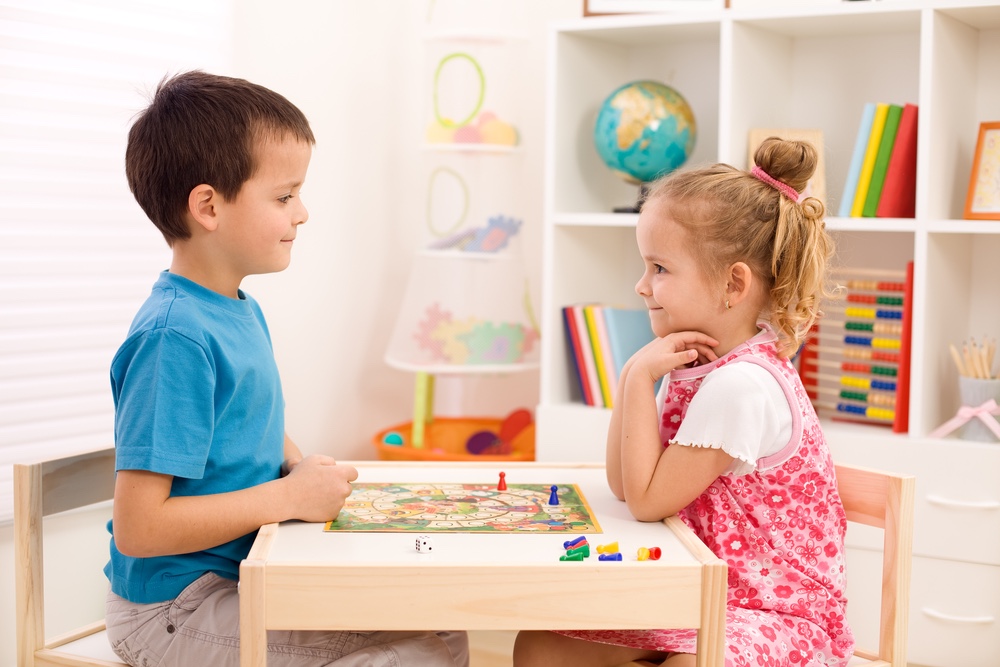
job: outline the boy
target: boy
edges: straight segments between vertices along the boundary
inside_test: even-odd
[[[315,141],[305,115],[282,96],[248,81],[193,71],[165,79],[129,131],[125,173],[136,200],[164,236],[172,252],[171,268],[160,275],[112,362],[111,379],[115,405],[116,480],[110,560],[105,570],[111,584],[107,605],[107,632],[115,652],[130,665],[239,665],[238,569],[261,524],[292,519],[320,522],[337,517],[358,471],[324,456],[303,456],[284,431],[284,400],[266,323],[257,303],[239,289],[246,275],[281,271],[288,266],[297,229],[309,216],[299,196]],[[269,632],[269,665],[292,667],[395,665],[467,665],[466,633],[378,632],[297,632]]]

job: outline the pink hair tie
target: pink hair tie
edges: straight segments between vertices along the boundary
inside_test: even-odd
[[[792,201],[798,203],[800,195],[796,190],[789,185],[772,177],[759,167],[755,165],[751,170],[750,174],[759,180],[769,185],[783,194]]]

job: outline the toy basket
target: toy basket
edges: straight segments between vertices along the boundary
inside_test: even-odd
[[[510,440],[510,454],[473,454],[467,451],[466,444],[474,434],[484,431],[498,433],[502,422],[501,418],[449,418],[437,417],[425,425],[425,445],[420,448],[412,447],[411,433],[412,421],[387,428],[374,435],[372,440],[380,460],[479,461],[533,461],[535,452],[535,423],[528,424]],[[386,435],[397,434],[403,440],[401,445],[386,444]]]

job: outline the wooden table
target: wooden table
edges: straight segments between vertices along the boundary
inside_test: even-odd
[[[656,523],[638,523],[608,489],[603,466],[584,464],[416,462],[356,462],[360,482],[456,482],[497,484],[499,470],[506,471],[506,483],[577,484],[589,503],[604,533],[587,535],[593,554],[584,562],[561,562],[564,541],[574,538],[563,533],[431,533],[435,548],[429,555],[415,552],[415,532],[385,533],[325,532],[322,524],[288,522],[263,526],[240,571],[241,667],[265,667],[267,629],[416,630],[462,630],[699,628],[698,667],[723,667],[727,567],[675,516]],[[623,562],[598,561],[596,545],[618,541]],[[659,561],[637,561],[638,547],[660,546],[663,555]]]

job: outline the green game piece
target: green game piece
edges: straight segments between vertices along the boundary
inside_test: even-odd
[[[584,543],[577,547],[574,547],[567,549],[567,555],[579,553],[582,553],[584,557],[590,557],[590,549],[589,544]]]
[[[559,561],[584,561],[584,556],[583,552],[579,550],[575,550],[564,555],[560,557]]]

